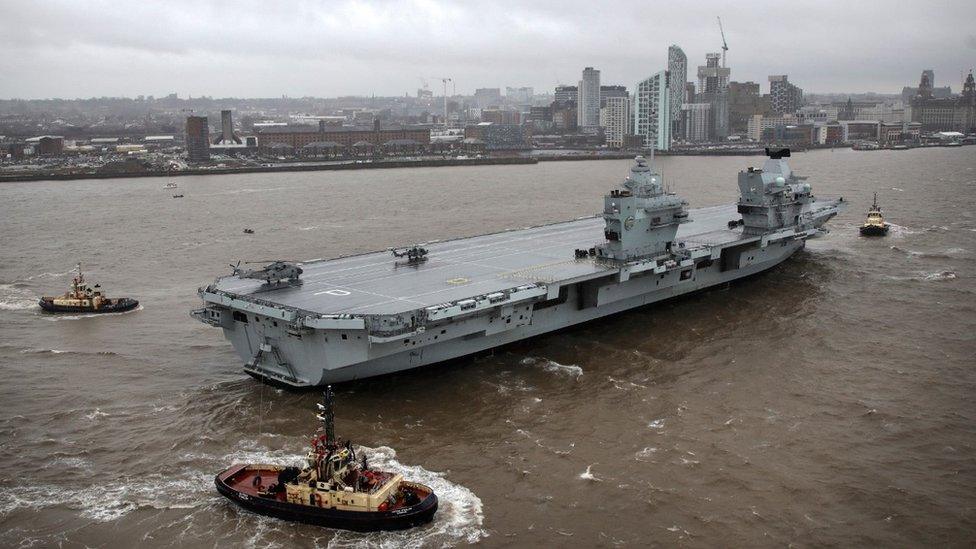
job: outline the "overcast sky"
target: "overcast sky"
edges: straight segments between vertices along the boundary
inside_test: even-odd
[[[960,73],[976,66],[976,1],[869,2],[858,0],[751,2],[747,0],[682,2],[574,0],[539,2],[498,0],[377,2],[240,0],[215,2],[195,0],[89,2],[0,0],[0,98],[27,98],[160,95],[168,94],[249,97],[415,94],[423,76],[439,95],[441,77],[454,77],[457,93],[472,93],[476,87],[534,86],[538,94],[560,83],[576,83],[584,66],[600,68],[602,83],[632,85],[666,66],[667,47],[674,42],[689,56],[689,81],[707,52],[719,52],[722,44],[715,16],[722,16],[729,47],[728,60],[734,81],[758,80],[768,90],[767,75],[785,73],[807,92],[900,92],[902,85],[916,85],[922,68],[934,68],[937,84],[961,88]]]

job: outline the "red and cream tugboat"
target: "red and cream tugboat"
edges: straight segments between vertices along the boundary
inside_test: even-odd
[[[358,458],[350,441],[343,441],[334,434],[333,392],[330,385],[324,393],[318,417],[323,423],[325,433],[314,437],[303,468],[258,464],[237,464],[218,474],[215,480],[216,487],[221,494],[244,508],[260,514],[332,528],[360,531],[399,530],[421,525],[431,521],[438,506],[438,498],[428,486],[405,480],[401,474],[375,470],[368,467],[365,454]]]
[[[103,296],[100,285],[96,284],[91,287],[86,283],[79,263],[77,267],[77,276],[73,277],[72,285],[68,292],[58,297],[42,297],[39,301],[40,307],[45,311],[55,313],[113,313],[129,311],[136,308],[139,304],[137,300],[125,297],[112,299]]]

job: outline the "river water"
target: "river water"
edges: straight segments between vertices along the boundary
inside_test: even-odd
[[[354,534],[280,522],[241,511],[215,493],[212,475],[234,461],[296,462],[314,429],[314,393],[284,392],[249,379],[219,331],[187,317],[200,304],[195,292],[238,260],[311,259],[570,219],[599,211],[602,194],[626,175],[630,161],[543,162],[537,165],[399,169],[177,178],[179,200],[160,178],[0,184],[0,400],[0,546],[440,546],[478,542],[486,546],[593,546],[974,545],[976,527],[976,148],[894,151],[816,151],[796,155],[790,162],[822,196],[842,195],[852,203],[849,211],[830,222],[831,232],[771,272],[733,285],[510,346],[485,356],[338,387],[337,431],[370,449],[374,462],[434,485],[442,504],[433,524],[401,534]],[[666,180],[696,208],[736,200],[735,172],[763,161],[761,157],[659,158]],[[64,291],[76,261],[111,294],[137,297],[142,308],[119,315],[54,317],[40,313],[35,299]],[[887,238],[864,239],[856,233],[875,191],[894,228]]]

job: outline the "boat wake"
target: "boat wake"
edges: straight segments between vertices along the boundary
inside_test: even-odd
[[[201,497],[212,485],[211,474],[197,471],[188,471],[176,477],[159,474],[137,476],[99,484],[74,488],[63,486],[28,485],[10,487],[0,492],[0,517],[4,517],[13,512],[22,509],[37,510],[55,507],[66,507],[80,512],[82,517],[98,522],[108,522],[116,520],[139,508],[167,509],[192,508],[198,504]]]
[[[541,357],[526,357],[519,362],[523,365],[541,365],[544,370],[555,373],[572,376],[577,380],[583,375],[583,368],[574,364],[561,364],[552,360]]]
[[[11,284],[0,284],[0,310],[16,311],[19,310],[28,310],[40,307],[37,304],[38,298],[29,289],[24,288],[22,284],[15,283]]]
[[[379,469],[400,473],[406,478],[431,487],[438,496],[439,506],[432,522],[428,525],[398,532],[380,532],[364,534],[341,531],[329,542],[328,547],[397,547],[451,546],[461,544],[473,544],[489,535],[482,527],[483,522],[482,501],[466,487],[448,481],[443,474],[426,470],[422,467],[405,465],[396,460],[396,451],[384,445],[376,448],[359,447],[366,452],[370,465]]]

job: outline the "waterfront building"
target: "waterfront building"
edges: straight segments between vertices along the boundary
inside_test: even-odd
[[[583,71],[579,86],[577,105],[577,123],[580,128],[591,130],[599,127],[600,105],[600,71],[590,67],[586,67]]]
[[[601,115],[600,124],[603,129],[606,143],[609,147],[620,148],[624,146],[624,138],[629,132],[631,120],[631,104],[629,96],[611,96],[606,99],[606,103],[601,109]]]
[[[678,45],[671,45],[668,50],[668,72],[670,76],[670,121],[672,128],[672,138],[679,138],[684,136],[681,122],[683,104],[692,102],[694,98],[686,97],[686,88],[684,84],[687,80],[688,64],[687,56]]]
[[[188,116],[186,119],[186,136],[185,141],[188,160],[192,162],[206,162],[210,160],[210,145],[208,120],[206,116]]]
[[[367,143],[375,148],[395,140],[409,140],[425,146],[430,143],[430,129],[426,127],[398,125],[382,126],[377,119],[372,126],[344,126],[338,127],[321,124],[317,127],[301,125],[264,127],[256,130],[260,147],[267,149],[278,143],[296,151],[313,142],[334,142],[347,149],[359,143]]]
[[[497,124],[489,122],[482,122],[475,125],[470,125],[465,128],[465,140],[479,140],[484,143],[485,150],[493,151],[504,150],[525,150],[531,148],[531,128],[526,125],[504,124]]]
[[[802,105],[803,101],[802,89],[796,86],[788,81],[788,75],[769,75],[771,105],[772,111],[777,114],[795,113]]]
[[[54,156],[61,155],[64,150],[64,136],[45,135],[26,139],[25,143],[33,149],[33,154],[45,156]]]
[[[634,101],[634,130],[636,135],[640,137],[645,148],[654,148],[658,150],[669,150],[671,142],[670,100],[668,73],[665,69],[637,83]]]
[[[768,130],[780,127],[800,125],[801,121],[797,117],[791,114],[765,116],[757,114],[750,117],[747,127],[747,137],[752,140],[756,141],[760,141],[764,140],[764,136],[768,135]]]
[[[933,87],[928,79],[929,75],[923,72],[917,95],[911,100],[911,121],[920,123],[922,131],[930,132],[945,131],[958,131],[964,133],[971,133],[976,132],[976,84],[971,71],[963,84],[963,92],[959,97],[935,98],[933,91]]]
[[[681,107],[684,123],[683,134],[686,140],[690,142],[706,142],[710,140],[711,110],[711,103],[685,103]]]

